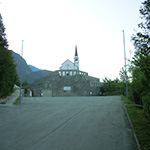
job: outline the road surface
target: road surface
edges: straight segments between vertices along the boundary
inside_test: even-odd
[[[66,97],[34,98],[23,98],[21,106],[0,106],[0,150],[136,150],[137,148],[136,143],[125,112],[120,97],[114,96],[108,97]]]

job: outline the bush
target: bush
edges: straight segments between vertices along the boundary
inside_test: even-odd
[[[150,92],[149,94],[142,97],[143,106],[144,110],[145,113],[149,120],[150,118]]]
[[[119,95],[123,94],[118,91],[113,91],[111,92],[104,92],[103,91],[102,96],[113,96]]]

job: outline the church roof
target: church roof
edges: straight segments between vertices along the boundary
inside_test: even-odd
[[[78,56],[77,47],[76,45],[75,48],[75,56]]]
[[[68,59],[61,64],[63,65],[65,63],[70,62],[68,63],[75,64],[73,62]]]

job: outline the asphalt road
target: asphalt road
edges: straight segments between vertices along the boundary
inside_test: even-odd
[[[21,106],[0,106],[0,150],[136,150],[137,148],[136,144],[131,128],[130,128],[126,114],[122,105],[121,98],[113,96],[115,97],[62,97],[40,98],[23,98]]]

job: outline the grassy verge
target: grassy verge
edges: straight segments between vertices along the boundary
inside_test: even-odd
[[[133,102],[129,101],[128,105],[127,103],[126,105],[125,97],[122,96],[122,99],[124,103],[128,113],[133,126],[139,142],[142,150],[150,150],[150,119],[149,121],[145,114],[143,110],[143,109],[136,107],[136,104]]]
[[[1,102],[0,104],[6,104],[6,102]]]
[[[19,101],[20,97],[17,97],[17,98],[13,104],[14,105],[18,105],[19,103]]]

